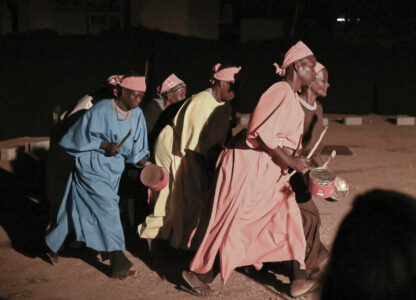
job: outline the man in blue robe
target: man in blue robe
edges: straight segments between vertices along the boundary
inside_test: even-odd
[[[132,265],[124,254],[125,246],[124,236],[119,213],[119,200],[118,191],[120,179],[126,163],[131,163],[140,168],[151,163],[147,160],[149,155],[146,125],[142,111],[139,107],[146,90],[145,78],[140,76],[128,76],[121,79],[119,84],[115,90],[116,98],[102,100],[85,113],[68,131],[61,140],[59,144],[68,153],[75,157],[75,167],[70,175],[56,221],[56,226],[46,235],[46,243],[50,250],[48,254],[54,264],[58,259],[57,253],[69,233],[73,230],[77,241],[82,242],[88,247],[110,255],[111,278],[123,278],[127,276]]]

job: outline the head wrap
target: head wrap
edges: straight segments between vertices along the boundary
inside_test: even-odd
[[[324,67],[321,63],[317,62],[316,61],[315,69],[315,73],[318,74],[321,70],[326,69],[325,66]]]
[[[283,75],[284,77],[286,72],[286,68],[295,62],[309,56],[314,55],[312,51],[301,41],[299,41],[289,49],[286,53],[284,57],[284,60],[281,67],[276,63],[273,64],[276,68],[276,74],[278,74],[283,77]]]
[[[222,81],[230,82],[234,83],[235,81],[235,75],[240,72],[241,68],[242,67],[229,67],[219,70],[219,69],[221,65],[222,64],[218,63],[213,67],[213,73],[212,78],[210,81],[213,85],[215,79]]]
[[[109,84],[115,86],[119,84],[120,84],[121,80],[123,77],[123,75],[112,75],[107,78],[108,85]]]
[[[146,91],[146,86],[145,77],[143,76],[130,76],[128,77],[123,77],[119,85],[124,88],[135,91],[139,91],[144,92]]]
[[[186,84],[174,74],[172,74],[164,80],[162,84],[157,87],[157,93],[160,95],[162,95],[173,92],[185,86],[186,86]]]

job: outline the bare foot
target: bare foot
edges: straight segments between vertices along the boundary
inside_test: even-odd
[[[207,296],[215,294],[215,291],[211,289],[208,285],[199,279],[194,272],[190,271],[183,271],[182,276],[184,279],[189,285],[196,294],[203,296]]]
[[[300,280],[296,280],[291,283],[290,294],[293,297],[298,297],[310,292],[316,287],[317,283],[315,280],[301,279]]]
[[[147,241],[149,252],[152,253],[152,245],[153,239],[148,239],[150,238],[146,239]]]
[[[160,245],[160,241],[155,239],[146,239],[148,246],[149,253],[151,258],[157,260],[158,257],[161,256]]]
[[[123,279],[128,276],[130,276],[134,274],[134,272],[129,272],[130,269],[133,265],[124,254],[122,251],[118,250],[119,251],[115,251],[109,252],[110,258],[110,264],[111,272],[110,277],[112,278]]]
[[[53,265],[57,265],[59,261],[59,256],[55,253],[50,250],[49,249],[46,253],[46,254],[50,260]]]
[[[209,272],[204,274],[200,274],[194,273],[198,278],[198,279],[207,284],[211,283],[215,280],[214,273],[212,270]]]

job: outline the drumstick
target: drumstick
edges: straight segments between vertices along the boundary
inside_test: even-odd
[[[133,132],[133,128],[131,128],[127,134],[120,143],[115,146],[118,148],[120,148],[127,139],[131,134]]]
[[[318,146],[322,140],[328,128],[328,126],[326,126],[322,132],[319,138],[315,144],[314,146],[309,153],[307,157],[308,159],[312,157],[313,154],[316,150]],[[290,173],[289,178],[293,176],[296,172],[296,170],[294,170]]]
[[[323,137],[325,134],[328,128],[328,126],[325,126],[325,127],[320,136],[318,140],[315,144],[314,146],[308,155],[307,158],[311,158],[314,153],[316,150],[321,141],[322,141]]]
[[[333,159],[336,155],[336,150],[333,150],[331,153],[331,154],[328,158],[326,162],[323,164],[322,168],[327,168],[328,165],[332,158]]]

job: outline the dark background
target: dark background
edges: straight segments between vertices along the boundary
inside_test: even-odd
[[[325,112],[330,113],[357,114],[416,115],[416,106],[414,97],[416,39],[415,22],[415,1],[266,1],[224,1],[235,7],[232,23],[220,24],[219,40],[215,41],[182,36],[147,29],[143,27],[133,28],[126,25],[123,31],[115,30],[104,32],[98,35],[61,35],[49,30],[25,33],[18,32],[0,37],[0,74],[1,120],[0,139],[22,136],[47,136],[52,125],[52,110],[58,103],[66,110],[84,95],[95,90],[110,74],[122,74],[133,69],[143,74],[148,60],[148,86],[147,99],[153,97],[156,85],[160,84],[170,73],[174,73],[188,84],[188,96],[208,87],[212,66],[218,62],[243,65],[243,84],[236,105],[240,112],[251,113],[260,96],[270,84],[280,79],[275,73],[273,62],[281,63],[284,53],[292,44],[301,39],[313,50],[318,60],[328,68],[331,86],[326,99],[322,100]],[[285,38],[241,43],[238,30],[241,18],[248,17],[284,18]],[[343,23],[336,22],[337,16],[343,16],[347,21]]]

